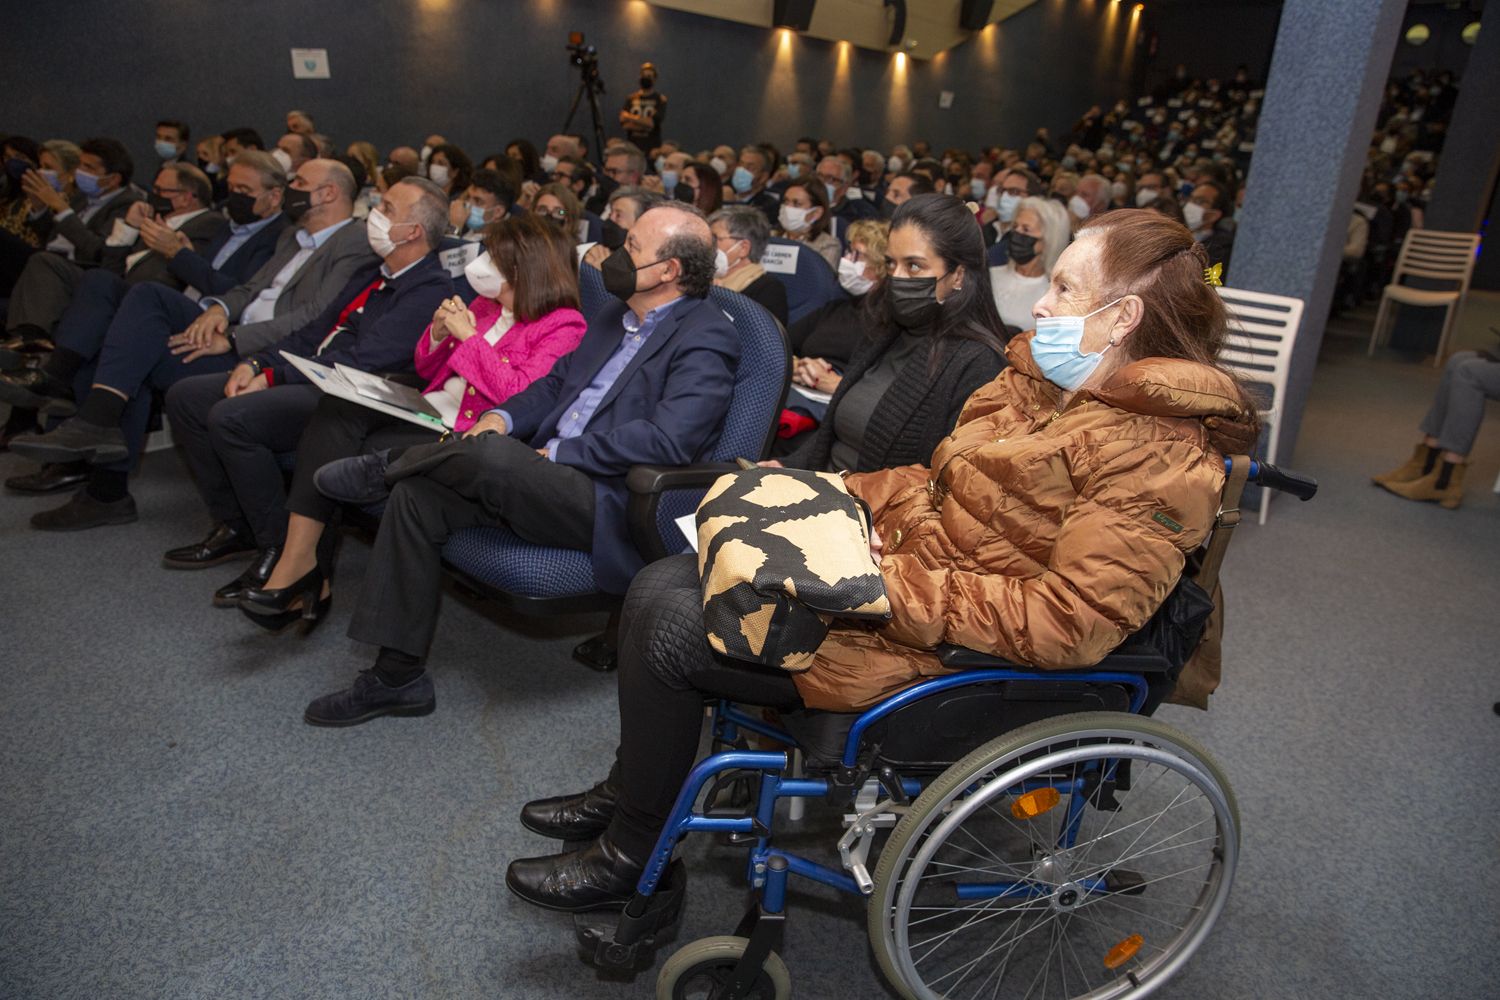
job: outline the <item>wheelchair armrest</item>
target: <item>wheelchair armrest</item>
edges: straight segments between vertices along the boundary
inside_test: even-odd
[[[669,550],[660,535],[657,525],[657,510],[663,493],[674,489],[706,488],[725,473],[737,470],[735,463],[701,463],[695,465],[670,467],[639,465],[631,467],[626,478],[629,495],[627,503],[627,523],[631,538],[638,551],[650,561],[664,558],[678,550]]]
[[[1062,670],[1045,672],[1065,677],[1070,673],[1107,671],[1127,673],[1170,673],[1171,665],[1153,647],[1127,642],[1094,666],[1074,671]],[[939,659],[946,667],[965,670],[976,669],[1014,670],[1020,672],[1040,672],[1033,668],[1007,660],[996,655],[952,645],[942,645],[935,651]]]

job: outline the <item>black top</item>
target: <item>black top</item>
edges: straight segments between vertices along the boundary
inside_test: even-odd
[[[828,303],[805,315],[791,325],[787,331],[792,353],[798,357],[821,358],[841,369],[845,367],[871,329],[871,323],[863,314],[862,305],[864,298],[849,298],[845,297]]]
[[[638,90],[628,95],[623,105],[622,110],[647,118],[652,122],[651,129],[643,130],[635,126],[625,126],[624,130],[629,138],[648,153],[651,146],[661,145],[662,127],[666,111],[667,99],[665,95],[653,89],[649,91]]]
[[[756,302],[765,308],[785,327],[788,321],[788,307],[785,286],[773,275],[765,273],[743,289],[740,293]]]

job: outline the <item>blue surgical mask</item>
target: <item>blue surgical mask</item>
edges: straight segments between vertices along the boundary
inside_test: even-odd
[[[837,188],[833,185],[825,183],[825,189],[830,206],[835,205],[838,200]]]
[[[100,189],[100,176],[80,169],[74,175],[75,183],[81,192],[90,197],[98,196]]]
[[[164,159],[173,159],[177,157],[178,151],[177,146],[173,143],[162,140],[157,140],[154,144],[154,149],[158,156]]]
[[[731,184],[734,191],[740,194],[746,193],[752,188],[754,178],[750,171],[742,166],[738,166],[734,169],[731,179]]]
[[[1106,351],[1084,354],[1080,349],[1087,319],[1123,300],[1117,299],[1083,316],[1055,316],[1037,318],[1035,324],[1035,334],[1031,342],[1032,357],[1044,377],[1065,390],[1073,391],[1083,384],[1099,365]]]
[[[983,201],[988,187],[983,179],[971,179],[970,186],[970,190],[972,198],[977,201]]]
[[[1007,223],[1013,222],[1022,196],[1011,193],[1002,193],[999,198],[997,212],[1000,221]]]
[[[802,167],[800,163],[792,162],[787,165],[788,178],[795,180],[800,176]]]
[[[468,212],[467,229],[474,231],[483,229],[486,224],[484,216],[484,209],[478,205],[471,205]]]
[[[56,171],[47,169],[39,171],[43,177],[54,190],[60,193],[63,191],[63,182]]]
[[[659,172],[664,191],[671,191],[679,184],[679,172],[671,169]]]

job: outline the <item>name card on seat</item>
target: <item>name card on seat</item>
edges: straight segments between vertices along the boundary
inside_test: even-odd
[[[438,252],[440,262],[454,279],[462,276],[468,264],[477,258],[484,248],[480,242],[467,242],[462,245]]]
[[[763,269],[769,273],[792,275],[796,273],[798,257],[801,247],[781,244],[769,244],[766,248],[760,262]]]

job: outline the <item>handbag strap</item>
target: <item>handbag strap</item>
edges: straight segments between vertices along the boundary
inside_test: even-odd
[[[1239,504],[1243,489],[1247,482],[1251,461],[1247,456],[1230,456],[1230,468],[1223,490],[1220,507],[1211,537],[1195,580],[1206,592],[1212,594],[1228,547],[1232,530],[1241,520]]]

